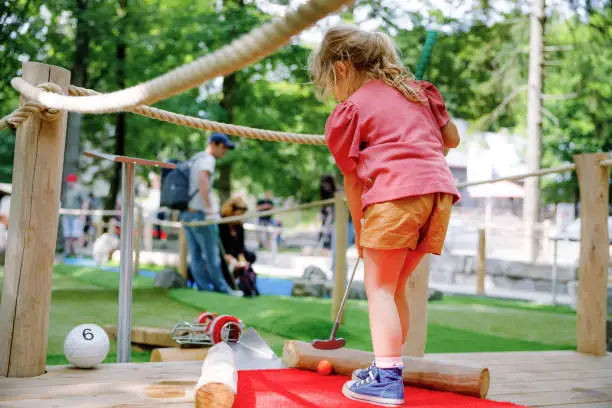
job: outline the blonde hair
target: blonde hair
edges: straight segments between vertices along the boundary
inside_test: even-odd
[[[368,79],[379,80],[396,89],[409,100],[417,102],[423,101],[416,88],[412,87],[410,83],[414,78],[413,74],[401,63],[394,44],[390,37],[381,32],[368,32],[351,25],[343,24],[331,28],[327,31],[320,46],[311,55],[309,59],[309,67],[313,83],[320,99],[326,100],[329,96],[331,89],[336,83],[334,64],[338,61],[349,62],[357,73]]]
[[[231,198],[224,202],[221,208],[220,213],[222,217],[228,217],[234,215],[235,212],[238,212],[242,214],[246,213],[248,210],[248,206],[244,199],[240,196],[236,196]]]

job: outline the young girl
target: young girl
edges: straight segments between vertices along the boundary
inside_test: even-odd
[[[311,58],[310,66],[314,84],[324,100],[331,93],[339,103],[326,122],[326,143],[344,177],[345,190],[351,215],[355,222],[357,249],[364,262],[370,324],[375,360],[370,367],[356,371],[343,388],[343,394],[349,398],[387,406],[404,404],[402,348],[407,336],[409,319],[405,288],[407,280],[426,253],[441,254],[453,204],[461,198],[445,159],[448,149],[458,147],[459,135],[446,110],[442,96],[434,86],[424,81],[418,81],[402,66],[391,40],[382,33],[372,33],[344,25],[330,29]]]

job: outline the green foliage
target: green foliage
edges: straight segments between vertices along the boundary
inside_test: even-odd
[[[582,24],[575,19],[551,26],[548,35],[550,43],[563,45],[567,47],[548,53],[548,59],[554,64],[547,68],[547,78],[545,82],[545,93],[551,95],[561,95],[561,99],[551,99],[544,102],[545,111],[543,160],[546,165],[555,165],[564,162],[572,162],[574,154],[612,151],[612,129],[609,124],[612,113],[612,84],[609,79],[612,68],[612,50],[610,46],[612,38],[612,9],[608,8],[604,13],[591,15],[590,25]],[[545,187],[545,196],[551,201],[574,201],[578,196],[578,185],[575,173],[557,182],[549,183]]]
[[[224,1],[218,10],[216,1],[156,0],[128,0],[126,16],[120,15],[117,1],[58,0],[51,2],[36,0],[0,0],[0,78],[0,116],[17,108],[18,96],[8,83],[11,77],[20,75],[21,61],[34,60],[70,68],[74,65],[77,17],[86,22],[90,46],[84,62],[88,68],[86,86],[104,92],[115,91],[117,71],[116,46],[121,41],[127,44],[126,85],[131,86],[155,77],[221,48],[252,28],[269,20],[272,16],[258,8],[256,2]],[[510,9],[502,12],[490,1],[473,2],[463,19],[445,17],[431,5],[428,14],[407,11],[376,0],[359,0],[341,16],[346,21],[354,21],[358,12],[381,21],[381,29],[394,37],[404,63],[414,72],[429,31],[442,26],[425,78],[440,87],[452,116],[468,120],[472,130],[491,131],[507,128],[518,133],[525,132],[529,21],[517,2],[509,2]],[[552,13],[547,20],[546,45],[573,48],[545,53],[544,93],[548,95],[575,95],[569,98],[544,100],[543,146],[543,167],[569,161],[575,153],[611,150],[612,138],[610,134],[612,54],[609,47],[612,27],[611,7],[593,7],[590,2],[570,2],[584,16],[567,18]],[[306,66],[309,48],[293,40],[276,53],[236,73],[234,95],[223,95],[222,77],[157,103],[157,107],[188,115],[225,122],[230,119],[225,102],[232,99],[231,122],[266,129],[321,134],[333,103],[321,103],[315,99]],[[232,181],[256,194],[269,188],[278,196],[293,196],[302,201],[317,199],[320,176],[325,173],[338,173],[326,147],[233,138],[239,147],[218,164],[232,162]],[[184,159],[205,148],[208,133],[165,123],[130,114],[127,118],[126,154],[153,159]],[[85,148],[112,151],[115,144],[115,115],[84,115],[81,143]],[[544,199],[550,202],[574,200],[578,194],[575,176],[544,181]],[[7,130],[0,132],[0,181],[10,181],[15,137]],[[112,175],[112,169],[99,169],[97,176],[108,180]],[[125,34],[120,33],[120,18],[125,24]],[[287,0],[275,0],[275,4],[287,6]],[[89,161],[82,161],[82,167],[90,167]]]

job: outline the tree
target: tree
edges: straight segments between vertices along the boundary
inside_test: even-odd
[[[542,79],[542,71],[545,17],[545,0],[533,0],[531,16],[529,78],[528,91],[527,124],[528,147],[527,152],[527,168],[530,173],[540,168],[541,156],[541,134],[542,116],[541,109]],[[525,180],[524,188],[525,194],[523,202],[523,213],[526,230],[527,257],[531,262],[535,262],[538,252],[538,239],[535,233],[535,224],[539,221],[540,205],[540,177],[533,177]]]

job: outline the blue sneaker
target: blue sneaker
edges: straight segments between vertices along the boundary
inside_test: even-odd
[[[376,365],[373,361],[370,366],[366,368],[362,368],[354,370],[352,374],[352,380],[365,380],[369,375],[370,369]]]
[[[360,380],[351,380],[345,383],[342,390],[344,395],[348,398],[354,400],[371,403],[382,406],[388,406],[392,407],[404,404],[404,387],[401,368],[387,368],[383,369],[371,366],[368,372],[367,378]]]

